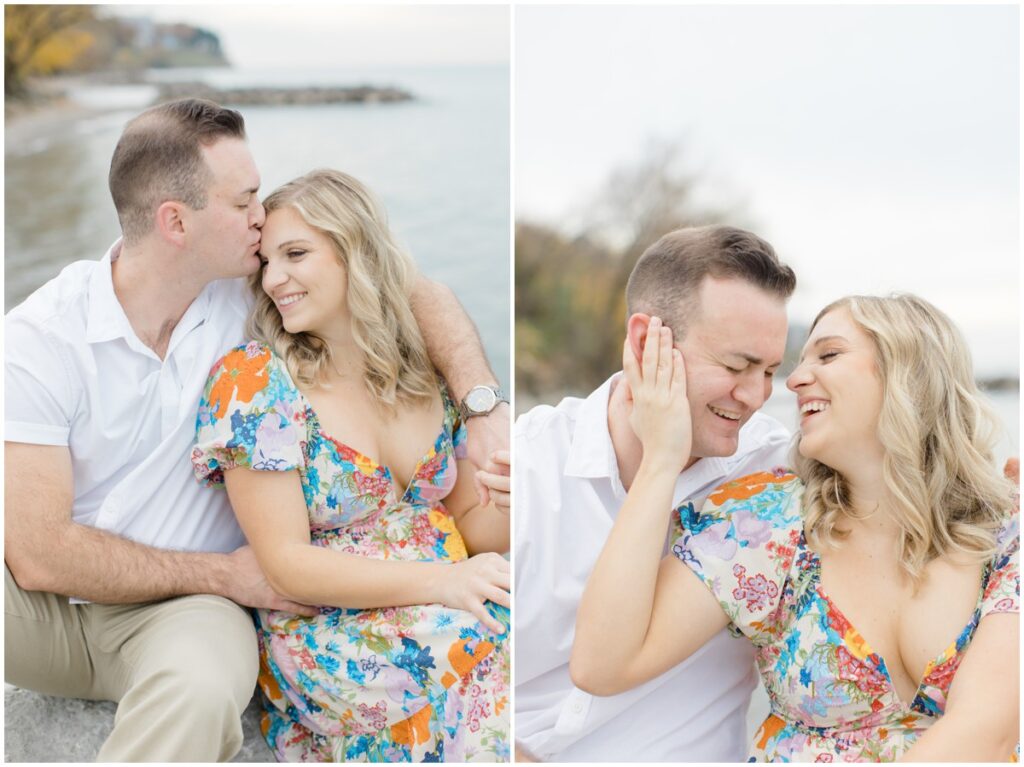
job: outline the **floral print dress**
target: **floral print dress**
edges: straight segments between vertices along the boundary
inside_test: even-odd
[[[509,666],[507,609],[488,602],[488,611],[506,626],[505,633],[496,636],[469,613],[437,604],[364,610],[323,607],[314,619],[269,609],[255,611],[260,657],[259,685],[266,697],[261,729],[279,761],[507,761],[509,757]],[[224,471],[238,466],[260,471],[299,471],[314,545],[373,559],[454,563],[467,557],[464,542],[442,501],[456,483],[456,459],[464,456],[465,433],[456,410],[444,390],[445,416],[435,443],[421,459],[408,488],[397,487],[389,469],[327,435],[281,360],[264,345],[253,342],[231,351],[213,367],[200,405],[192,464],[199,480],[222,487]]]
[[[755,736],[749,761],[894,761],[943,713],[951,682],[981,619],[990,614],[1019,612],[1019,513],[1012,515],[999,535],[999,554],[984,567],[982,586],[972,618],[945,650],[928,665],[912,702],[908,705],[897,694],[884,661],[833,604],[821,586],[820,561],[804,539],[802,512],[803,483],[782,469],[748,476],[726,484],[710,495],[701,513],[686,503],[675,513],[673,554],[691,568],[712,591],[731,621],[731,629],[754,642],[759,670],[770,701],[771,712]]]

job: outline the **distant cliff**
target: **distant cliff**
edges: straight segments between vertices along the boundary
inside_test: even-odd
[[[145,17],[109,19],[103,20],[112,36],[107,68],[117,69],[130,68],[162,68],[186,66],[227,66],[229,63],[223,52],[219,37],[210,31],[182,23],[159,23]]]
[[[96,5],[5,5],[5,93],[8,97],[27,99],[41,92],[29,84],[62,74],[114,73],[124,78],[152,67],[204,66],[228,66],[218,35],[204,29],[181,23],[164,24],[145,18],[120,18],[104,16]]]

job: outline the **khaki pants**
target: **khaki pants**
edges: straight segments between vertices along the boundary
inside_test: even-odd
[[[97,761],[228,761],[243,744],[240,718],[253,693],[258,669],[257,647],[252,619],[241,607],[219,596],[197,595],[138,605],[70,604],[66,597],[20,589],[5,565],[5,677],[10,684],[51,695],[118,702],[114,728],[98,754]]]

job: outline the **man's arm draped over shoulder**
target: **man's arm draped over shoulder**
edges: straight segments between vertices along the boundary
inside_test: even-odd
[[[474,325],[454,294],[448,287],[420,276],[416,283],[411,300],[413,312],[424,338],[430,359],[447,381],[452,397],[459,403],[474,385],[498,385],[498,381],[489,365],[479,336]],[[480,469],[484,469],[493,451],[509,449],[510,414],[508,405],[501,403],[489,415],[470,418],[467,422],[469,459]]]

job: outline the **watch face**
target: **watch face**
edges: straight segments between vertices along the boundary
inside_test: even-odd
[[[487,412],[493,407],[496,398],[494,392],[487,388],[483,387],[476,387],[469,392],[466,398],[466,405],[471,411],[478,412]]]

